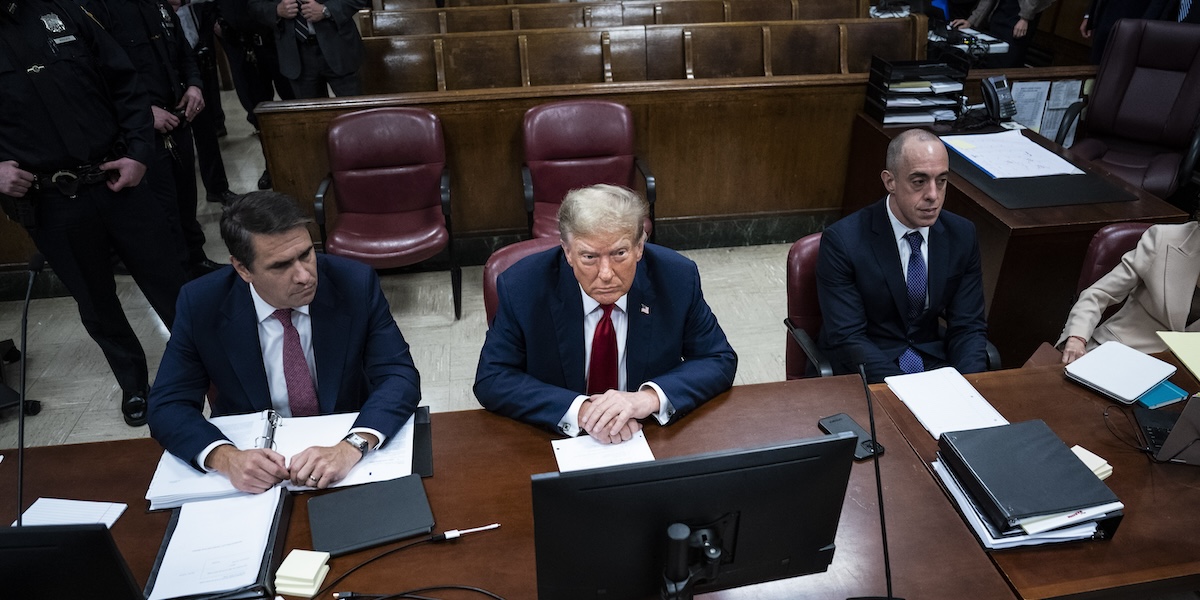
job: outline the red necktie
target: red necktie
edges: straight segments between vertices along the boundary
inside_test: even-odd
[[[300,340],[298,332],[292,322],[291,317],[292,309],[277,309],[271,316],[279,320],[283,327],[283,366],[289,401],[289,407],[293,417],[310,416],[320,414],[312,378]]]
[[[611,319],[611,315],[614,305],[600,305],[604,312],[596,327],[593,338],[589,369],[587,391],[589,395],[602,393],[618,388],[617,353],[616,333]]]

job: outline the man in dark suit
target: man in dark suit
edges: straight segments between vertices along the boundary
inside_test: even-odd
[[[320,98],[328,96],[326,86],[332,89],[335,96],[362,95],[362,86],[359,72],[364,56],[364,46],[353,17],[357,12],[371,5],[365,0],[249,0],[250,10],[258,21],[272,28],[275,37],[281,74],[290,81],[296,98]]]
[[[148,401],[151,433],[166,449],[199,469],[222,472],[241,491],[260,492],[285,479],[322,489],[343,478],[360,458],[392,437],[414,412],[420,399],[419,376],[373,270],[357,262],[315,253],[304,216],[291,198],[274,192],[255,192],[227,206],[221,220],[221,234],[231,253],[232,266],[190,283],[180,293],[175,324]],[[330,447],[312,447],[288,458],[268,449],[237,449],[203,416],[202,407],[211,383],[216,393],[210,400],[212,416],[274,410],[285,417],[360,411],[345,440]]]
[[[497,280],[498,311],[482,350],[473,391],[486,409],[574,437],[583,431],[608,444],[627,440],[642,427],[639,420],[653,415],[662,426],[668,424],[730,387],[736,371],[737,356],[704,299],[696,265],[672,250],[646,243],[643,225],[648,205],[632,191],[606,184],[570,191],[558,212],[562,246],[530,256],[505,271]]]
[[[941,141],[927,130],[913,129],[898,135],[889,145],[885,170],[881,175],[889,196],[844,218],[823,231],[817,267],[818,296],[824,321],[818,342],[838,374],[857,372],[858,364],[864,364],[870,382],[880,382],[886,376],[952,366],[965,373],[986,370],[986,328],[979,249],[973,224],[957,215],[942,211],[949,168],[947,152]],[[939,320],[946,321],[945,337],[939,336]]]

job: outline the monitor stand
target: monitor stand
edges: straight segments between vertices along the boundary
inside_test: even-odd
[[[667,528],[667,557],[661,592],[662,600],[692,600],[695,584],[706,582],[715,582],[718,578],[723,558],[727,556],[722,540],[736,540],[737,514],[730,514],[713,523],[694,530],[684,523],[674,523]]]

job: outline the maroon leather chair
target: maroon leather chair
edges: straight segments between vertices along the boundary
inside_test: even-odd
[[[539,105],[526,112],[523,127],[525,164],[522,169],[526,209],[532,237],[559,237],[557,211],[566,193],[574,189],[602,183],[635,189],[635,166],[644,181],[649,211],[646,232],[652,236],[656,194],[655,179],[644,161],[635,156],[632,114],[625,105],[599,100],[574,100]]]
[[[1132,184],[1166,200],[1191,178],[1200,150],[1200,129],[1196,126],[1200,111],[1200,27],[1186,23],[1125,19],[1117,22],[1112,31],[1097,74],[1096,85],[1088,101],[1086,118],[1081,122],[1072,150]],[[1076,103],[1068,111],[1058,137],[1061,144],[1072,122],[1084,105]]]
[[[819,350],[815,341],[822,325],[822,315],[818,300],[816,276],[817,259],[822,235],[820,231],[801,238],[793,244],[788,254],[786,282],[787,304],[787,317],[784,321],[789,333],[785,351],[785,370],[787,379],[806,378],[809,361],[813,363],[815,371],[821,376],[832,376],[832,367]]]
[[[1123,255],[1136,247],[1143,234],[1153,223],[1125,222],[1107,225],[1096,232],[1090,242],[1085,254],[1084,260],[1077,286],[1077,295],[1092,285],[1118,265]]]
[[[445,252],[450,261],[455,320],[461,317],[461,273],[453,249],[449,180],[446,168],[444,143],[439,119],[428,110],[413,108],[377,108],[340,115],[330,122],[327,137],[330,173],[321,183],[316,194],[315,212],[325,252],[358,260],[378,269],[389,269],[417,264]],[[325,197],[332,184],[337,204],[337,219],[326,233]]]
[[[493,321],[498,307],[498,299],[496,290],[497,280],[500,274],[517,262],[529,255],[558,246],[560,242],[558,236],[535,238],[514,243],[496,250],[486,261],[483,272],[483,289],[486,319],[489,329]]]

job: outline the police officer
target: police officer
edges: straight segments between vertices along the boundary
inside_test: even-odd
[[[156,152],[147,172],[148,181],[179,232],[176,247],[185,268],[194,278],[220,268],[204,254],[205,237],[197,218],[196,156],[190,123],[204,107],[201,75],[174,10],[161,0],[79,0],[127,53],[149,95],[157,134]]]
[[[101,348],[123,392],[122,413],[130,426],[145,424],[148,374],[145,354],[124,313],[117,295],[110,257],[113,251],[123,260],[152,307],[169,328],[173,323],[176,297],[185,278],[178,262],[161,250],[171,246],[166,216],[148,186],[140,184],[153,152],[153,130],[149,102],[125,53],[80,7],[65,0],[0,0],[0,113],[0,202],[8,215],[22,223],[77,303],[83,325]]]

